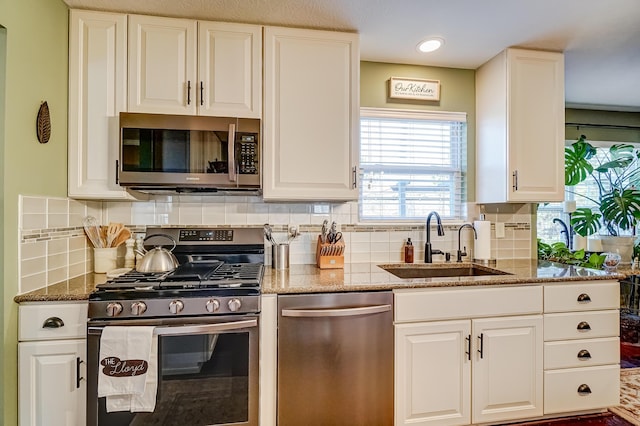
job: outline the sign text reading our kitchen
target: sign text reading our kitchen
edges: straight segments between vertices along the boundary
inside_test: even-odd
[[[391,77],[389,81],[389,97],[393,98],[410,99],[432,101],[440,101],[440,81],[434,80],[415,79]]]

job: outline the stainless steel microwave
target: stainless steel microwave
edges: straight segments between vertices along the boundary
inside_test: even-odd
[[[117,180],[120,185],[137,191],[153,193],[174,192],[256,191],[261,187],[261,162],[260,119],[134,113],[120,113],[120,143]]]

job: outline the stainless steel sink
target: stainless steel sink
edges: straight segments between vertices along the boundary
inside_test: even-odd
[[[512,275],[496,269],[474,264],[463,264],[459,265],[445,264],[444,265],[436,264],[402,265],[377,265],[382,269],[400,278],[406,279],[417,278],[450,277],[473,276],[500,275]]]

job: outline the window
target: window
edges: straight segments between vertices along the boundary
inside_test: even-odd
[[[361,108],[360,155],[361,180],[359,202],[361,220],[424,220],[430,211],[437,211],[443,219],[456,219],[464,217],[466,196],[466,114],[425,111],[416,111]]]
[[[569,227],[569,215],[563,211],[563,203],[549,203],[547,204],[541,204],[538,209],[537,222],[537,237],[546,243],[561,242],[566,242],[565,234],[559,234],[563,230],[561,224],[552,222],[554,218],[559,218]],[[566,187],[565,194],[565,201],[576,201],[576,208],[593,208],[597,206],[592,200],[598,200],[598,190],[597,185],[592,177],[588,177],[585,181],[575,186]],[[618,142],[599,142],[589,141],[596,148],[597,152],[595,156],[589,160],[594,167],[604,162],[604,152],[611,146]],[[570,145],[575,141],[567,141],[566,145]],[[619,142],[620,143],[629,143],[627,142]]]

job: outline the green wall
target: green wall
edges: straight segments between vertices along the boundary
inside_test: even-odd
[[[587,140],[596,141],[608,141],[640,143],[640,112],[628,112],[608,111],[581,109],[571,109],[569,108],[565,110],[565,123],[577,123],[583,125],[567,125],[565,128],[565,139],[570,140],[576,140],[583,134],[587,136]]]
[[[369,62],[363,61],[360,65],[360,106],[365,107],[462,112],[467,112],[467,201],[475,201],[475,71],[471,70],[412,65]],[[402,77],[439,80],[441,85],[440,102],[393,99],[388,98],[388,81],[390,77]]]
[[[12,301],[18,290],[18,194],[24,194],[65,197],[67,192],[67,122],[68,38],[68,7],[60,0],[0,0],[0,25],[6,28],[6,43],[4,108],[0,108],[4,118],[4,147],[1,166],[4,170],[3,193],[3,280],[2,326],[3,348],[1,371],[5,374],[0,384],[3,406],[1,423],[5,426],[17,425],[17,305]],[[50,141],[46,144],[40,144],[37,139],[35,129],[36,116],[41,102],[47,100],[51,115],[52,129]]]
[[[6,52],[6,29],[0,25],[0,158],[5,159],[4,148],[4,131],[5,127],[4,123],[5,111]],[[4,369],[0,367],[0,413],[3,413],[4,402],[2,396],[2,383],[4,383]],[[4,338],[4,306],[0,302],[0,336]],[[0,223],[4,223],[4,189],[0,193]],[[0,188],[4,188],[4,161],[0,161]],[[0,243],[0,271],[4,271],[4,246]],[[0,226],[0,241],[4,241],[4,226]],[[0,277],[0,283],[4,283],[4,279]],[[5,300],[3,291],[1,300]],[[4,287],[0,284],[0,290]]]

